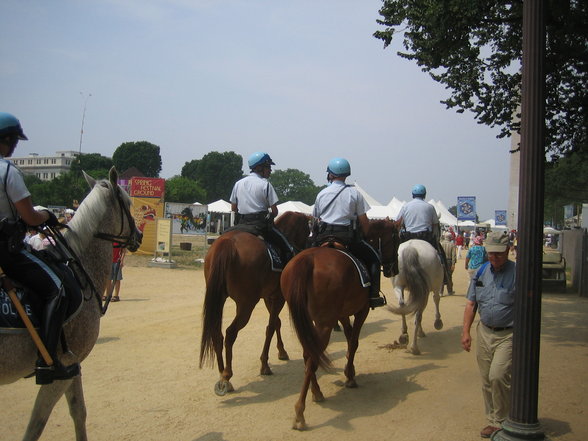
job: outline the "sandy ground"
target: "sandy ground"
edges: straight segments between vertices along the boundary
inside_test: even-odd
[[[267,314],[262,304],[258,305],[249,324],[239,335],[235,351],[233,384],[236,392],[222,397],[214,395],[213,388],[218,378],[216,368],[197,368],[204,284],[202,271],[125,266],[121,302],[112,304],[102,323],[100,338],[92,353],[82,366],[88,415],[87,426],[91,441],[136,440],[228,441],[271,440],[351,440],[464,441],[480,439],[479,432],[485,425],[479,378],[474,355],[463,351],[459,344],[467,276],[461,260],[455,276],[457,295],[441,298],[441,311],[445,326],[442,331],[434,331],[432,300],[425,313],[424,328],[429,335],[420,342],[422,355],[414,356],[402,350],[385,349],[399,336],[400,319],[383,309],[372,311],[363,327],[356,363],[358,389],[343,388],[346,347],[342,333],[334,333],[328,350],[336,368],[332,373],[320,375],[319,379],[326,401],[319,404],[308,401],[305,415],[310,430],[301,433],[290,429],[303,374],[301,349],[289,322],[287,308],[282,312],[284,339],[291,361],[278,361],[274,344],[269,356],[274,376],[259,376],[259,360]],[[569,294],[544,294],[540,374],[539,419],[550,440],[577,441],[588,439],[587,413],[588,409],[588,299]],[[7,441],[22,439],[37,388],[32,379],[1,387],[0,440]],[[74,439],[73,428],[64,398],[55,407],[42,439],[58,441]],[[233,318],[234,304],[230,301],[225,309],[225,323]],[[383,291],[392,298],[390,281],[383,278]]]

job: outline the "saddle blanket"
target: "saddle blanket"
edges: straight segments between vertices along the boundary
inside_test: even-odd
[[[14,305],[7,292],[2,288],[0,288],[0,333],[21,333],[28,332]],[[42,307],[41,300],[36,296],[32,294],[29,290],[18,287],[16,288],[17,296],[34,327],[38,329],[40,324],[40,315],[42,311]],[[81,308],[83,299],[81,293],[74,297],[72,293],[68,293],[69,298],[68,309],[64,323],[68,322],[78,313]]]
[[[338,249],[340,248],[334,248],[338,251],[342,253],[348,257],[353,263],[357,269],[360,280],[362,287],[367,287],[371,286],[371,281],[368,270],[364,263],[355,256],[350,253],[346,250]]]

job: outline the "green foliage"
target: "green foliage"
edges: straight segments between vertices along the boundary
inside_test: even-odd
[[[273,172],[269,179],[278,195],[280,202],[293,201],[300,201],[310,205],[314,204],[317,195],[321,188],[316,186],[308,174],[296,169],[288,169],[286,170],[277,170]]]
[[[165,181],[165,198],[166,202],[194,203],[206,200],[206,193],[204,189],[202,189],[198,183],[188,178],[180,176],[175,176]]]
[[[233,186],[236,181],[243,177],[242,165],[243,163],[243,157],[233,152],[220,152],[212,151],[203,156],[200,160],[187,161],[182,169],[182,177],[194,180],[206,191],[206,204],[221,199],[228,200]]]
[[[374,33],[375,38],[382,39],[386,48],[396,35],[402,39],[404,51],[397,52],[399,56],[414,61],[435,80],[451,91],[450,97],[443,101],[447,108],[455,108],[457,112],[472,111],[479,123],[500,128],[499,137],[509,136],[511,131],[519,129],[519,121],[513,117],[520,103],[522,44],[522,0],[385,0],[379,12],[383,19],[376,21],[385,28]],[[546,136],[546,150],[557,157],[577,149],[586,142],[588,86],[588,1],[575,1],[547,0],[545,21],[547,36],[545,56]]]
[[[113,165],[113,160],[98,153],[91,153],[87,154],[80,154],[73,160],[70,171],[81,175],[81,171],[84,171],[93,177],[101,179],[108,176],[108,172]]]
[[[113,163],[119,172],[123,172],[132,167],[139,169],[146,177],[158,177],[162,167],[162,162],[160,154],[160,147],[145,141],[137,142],[126,142],[120,145],[115,151],[112,158]]]
[[[559,159],[556,163],[550,163],[546,164],[545,175],[545,196],[544,217],[546,221],[550,221],[555,225],[563,225],[564,206],[572,204],[576,205],[588,202],[588,149],[585,144],[579,150]]]
[[[86,181],[80,173],[72,172],[68,172],[57,177],[50,181],[42,181],[34,176],[30,175],[25,175],[25,183],[30,193],[34,205],[41,205],[45,206],[54,205],[72,207],[74,199],[80,201],[88,194],[90,189]]]

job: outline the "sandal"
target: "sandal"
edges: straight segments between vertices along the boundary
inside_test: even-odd
[[[113,296],[111,300],[111,302],[119,302],[120,300],[119,296]]]

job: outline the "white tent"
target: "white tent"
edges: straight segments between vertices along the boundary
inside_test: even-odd
[[[432,199],[428,202],[435,207],[437,212],[439,216],[440,223],[446,225],[453,226],[457,226],[457,218],[453,215],[452,215],[441,201],[436,201]]]
[[[278,211],[278,216],[288,211],[303,213],[308,215],[312,214],[312,208],[306,204],[300,201],[288,201],[277,205]]]
[[[490,225],[491,230],[506,230],[507,228],[506,226],[502,225],[496,225],[495,223],[495,219],[494,218],[490,219],[489,219],[481,223],[487,224],[491,224]]]
[[[391,219],[394,219],[397,213],[392,207],[388,206],[375,205],[370,208],[366,214],[369,219],[384,219],[387,217]]]
[[[363,188],[359,186],[357,182],[353,183],[360,194],[361,193],[367,202],[371,207],[378,206],[382,206],[382,204],[369,195]]]
[[[221,213],[231,213],[231,205],[229,202],[225,201],[221,199],[212,203],[208,204],[208,211],[210,212]]]

